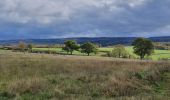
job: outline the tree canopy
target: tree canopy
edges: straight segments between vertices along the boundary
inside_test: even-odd
[[[68,53],[70,53],[72,56],[72,54],[74,50],[78,50],[79,48],[79,47],[76,42],[77,41],[69,40],[64,42],[65,45],[62,49]]]
[[[33,46],[32,44],[28,44],[27,47],[29,50],[32,50]]]
[[[135,54],[140,56],[141,60],[142,59],[147,55],[149,56],[150,55],[154,52],[154,46],[151,40],[150,40],[143,38],[138,38],[135,40],[134,41],[132,44],[134,47],[133,46],[134,52]]]
[[[83,43],[85,44],[81,45],[81,52],[84,53],[86,53],[89,57],[90,53],[96,53],[97,52],[97,48],[96,45],[90,42],[86,42],[88,43]]]

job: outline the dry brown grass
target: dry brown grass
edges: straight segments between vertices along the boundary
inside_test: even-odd
[[[97,57],[90,57],[68,56],[63,56],[45,55],[33,54],[13,53],[10,52],[6,53],[0,53],[0,71],[1,69],[0,78],[1,81],[0,86],[0,91],[4,91],[10,94],[14,94],[14,97],[20,95],[20,98],[25,98],[26,93],[30,97],[34,95],[37,98],[43,98],[44,100],[48,99],[61,98],[59,99],[68,98],[92,98],[101,97],[108,98],[124,96],[133,96],[138,95],[142,93],[150,93],[152,90],[152,84],[161,79],[160,74],[165,71],[168,71],[170,67],[170,63],[168,62],[141,61],[137,60],[127,60],[107,58]]]
[[[10,94],[17,95],[21,95],[27,92],[29,92],[33,94],[35,94],[39,92],[45,88],[46,86],[44,85],[46,85],[44,80],[37,78],[33,78],[26,80],[22,79],[20,80],[16,80],[10,83],[9,84],[7,90]]]

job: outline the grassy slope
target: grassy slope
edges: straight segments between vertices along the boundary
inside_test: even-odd
[[[155,87],[155,84],[160,78],[161,73],[170,68],[170,63],[166,62],[150,62],[130,60],[118,60],[110,58],[94,57],[69,56],[56,56],[48,55],[30,54],[6,52],[0,52],[0,71],[1,69],[0,78],[0,99],[14,99],[36,100],[61,99],[79,99],[83,100],[92,99],[100,99],[123,98],[150,98],[155,97],[155,88],[158,91],[157,87],[165,85],[159,85]],[[160,98],[164,98],[168,96],[162,94],[156,93]],[[170,87],[165,81],[166,86],[166,87]]]
[[[170,50],[155,50],[155,53],[151,56],[147,58],[152,58],[154,60],[158,60],[162,58],[170,58]],[[41,51],[45,50],[48,51],[46,50],[56,51],[62,53],[66,53],[64,52],[63,52],[61,48],[35,48],[32,50],[43,50]],[[112,51],[114,49],[112,48],[99,48],[99,53],[96,55],[99,56],[109,51]],[[133,48],[129,46],[130,47],[126,47],[126,49],[128,52],[136,57],[139,57],[133,53]],[[76,52],[75,50],[74,55],[86,55],[84,54],[83,54],[77,51]],[[94,55],[93,53],[92,55]]]

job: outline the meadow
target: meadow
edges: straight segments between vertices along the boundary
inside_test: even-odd
[[[89,57],[85,56],[58,55],[36,54],[24,53],[0,50],[0,100],[59,100],[109,100],[136,100],[140,99],[147,100],[166,100],[170,99],[170,83],[170,62],[130,60],[131,59],[117,59],[106,57],[93,56]]]
[[[157,61],[157,60],[166,59],[170,59],[170,50],[155,50],[153,54],[150,56],[146,57],[146,59],[149,59]],[[113,49],[113,47],[101,47],[103,48],[98,48],[98,53],[95,55],[96,54],[91,54],[92,56],[101,56],[107,53],[108,52],[112,51]],[[67,53],[63,51],[62,48],[33,48],[33,50],[44,51],[55,51],[59,53],[65,54]],[[140,58],[138,56],[133,53],[133,47],[131,46],[127,46],[125,47],[128,52],[129,53],[135,57],[136,58]],[[79,55],[84,56],[87,54],[83,54],[78,51],[74,51],[73,54],[74,55]]]

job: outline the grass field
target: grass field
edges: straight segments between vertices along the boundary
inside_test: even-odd
[[[169,81],[160,81],[163,79],[162,76],[169,77],[169,73],[170,69],[170,63],[168,62],[139,61],[139,60],[121,60],[105,57],[107,58],[93,56],[89,57],[85,56],[72,56],[52,55],[38,54],[22,53],[18,53],[7,51],[2,51],[1,49],[0,54],[0,100],[37,100],[57,100],[55,99],[64,100],[95,100],[93,99],[100,100],[112,99],[114,98],[117,100],[122,100],[140,99],[149,100],[155,98],[159,98],[156,100],[169,100],[170,94],[167,90],[167,87],[170,87]]]
[[[154,54],[152,56],[146,57],[149,59],[155,60],[166,59],[170,59],[170,50],[155,50]],[[61,53],[65,53],[65,54],[67,53],[61,50],[63,49],[59,48],[33,48],[33,50],[48,51],[48,50],[53,51],[55,51]],[[112,48],[98,48],[99,50],[98,54],[95,56],[100,56],[106,53],[107,52],[111,51],[114,49]],[[127,46],[126,49],[129,53],[137,58],[139,57],[133,53],[133,47],[129,46]],[[73,54],[76,55],[85,55],[87,54],[83,54],[78,51],[74,51]],[[93,54],[92,54],[93,56],[95,55]]]
[[[161,73],[169,71],[170,66],[170,62],[153,62],[133,60],[120,60],[112,58],[95,57],[95,56],[90,57],[78,56],[68,56],[56,55],[58,56],[50,55],[38,54],[20,53],[16,53],[8,51],[0,51],[0,71],[1,69],[0,78],[0,100],[7,100],[11,99],[22,100],[39,100],[72,99],[72,100],[77,99],[85,100],[90,99],[92,100],[97,99],[105,100],[106,99],[111,99],[115,98],[119,100],[125,98],[130,100],[133,98],[145,98],[145,100],[156,97],[157,98],[165,99],[170,97],[170,93],[163,88],[170,87],[166,82],[158,83],[161,78],[162,74]]]

